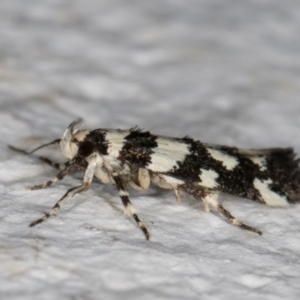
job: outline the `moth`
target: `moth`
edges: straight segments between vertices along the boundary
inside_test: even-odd
[[[58,164],[44,157],[40,157],[43,161],[61,170],[54,178],[42,184],[31,186],[29,190],[34,190],[48,187],[62,179],[73,170],[80,170],[84,172],[82,183],[78,186],[69,189],[45,215],[29,225],[34,226],[46,220],[57,213],[67,199],[88,189],[94,177],[106,184],[111,184],[115,185],[125,209],[124,213],[131,215],[148,240],[150,236],[147,229],[140,219],[135,208],[131,202],[127,191],[128,185],[137,190],[147,190],[151,183],[165,189],[174,190],[177,202],[181,202],[180,193],[184,192],[203,202],[204,210],[209,213],[211,207],[215,209],[231,223],[243,229],[251,231],[261,235],[262,233],[259,229],[245,224],[232,215],[218,200],[218,194],[225,193],[246,198],[272,206],[286,206],[300,200],[300,178],[299,159],[295,159],[295,154],[292,148],[248,149],[208,144],[194,140],[188,136],[181,138],[158,136],[135,127],[128,130],[116,129],[101,129],[90,130],[77,128],[80,119],[71,123],[64,133],[62,138],[43,145],[29,152],[10,146],[12,149],[30,154],[46,146],[59,143],[62,153],[67,160],[65,164]]]

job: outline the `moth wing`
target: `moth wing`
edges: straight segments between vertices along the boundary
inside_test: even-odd
[[[189,146],[181,140],[179,139],[163,137],[157,137],[156,141],[157,143],[157,147],[153,148],[153,152],[151,155],[151,163],[146,168],[154,172],[167,172],[171,171],[174,167],[178,167],[178,162],[183,162],[186,156],[190,153]]]

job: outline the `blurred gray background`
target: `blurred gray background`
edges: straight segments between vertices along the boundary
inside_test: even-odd
[[[245,200],[226,201],[225,206],[247,223],[258,227],[265,233],[261,238],[234,228],[216,214],[205,214],[201,205],[187,197],[181,206],[176,205],[173,194],[155,189],[142,193],[130,192],[143,221],[151,232],[151,241],[147,242],[131,220],[123,217],[121,204],[114,187],[95,184],[89,191],[70,200],[57,216],[30,230],[27,225],[52,206],[67,189],[78,184],[80,178],[69,177],[51,189],[31,192],[23,187],[52,178],[56,172],[33,157],[22,156],[6,149],[9,143],[28,149],[60,136],[70,122],[80,116],[84,119],[86,127],[129,128],[136,125],[158,134],[176,136],[188,135],[206,142],[247,147],[293,146],[300,153],[299,129],[300,125],[300,2],[295,0],[166,1],[67,0],[15,1],[2,0],[0,4],[0,188],[2,195],[0,205],[0,294],[3,299],[132,299],[230,299],[298,299],[299,290],[299,214],[299,206],[286,209],[273,209]],[[56,147],[43,152],[56,157]]]

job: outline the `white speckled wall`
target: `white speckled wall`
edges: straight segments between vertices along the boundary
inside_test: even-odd
[[[13,300],[88,299],[257,299],[299,299],[300,204],[289,208],[269,208],[247,200],[222,197],[224,206],[246,223],[259,228],[264,232],[262,237],[241,230],[229,224],[216,213],[206,214],[201,204],[185,196],[182,205],[177,205],[173,193],[154,188],[142,193],[130,191],[131,199],[152,236],[148,243],[132,220],[123,216],[123,207],[114,187],[94,183],[90,190],[69,200],[57,216],[34,228],[29,228],[28,224],[50,208],[68,188],[79,184],[81,175],[69,176],[62,182],[48,189],[35,191],[25,190],[25,186],[42,182],[56,174],[55,170],[39,161],[36,157],[27,157],[8,150],[8,143],[29,149],[60,136],[71,121],[81,115],[87,127],[105,127],[128,128],[136,125],[159,134],[179,136],[189,135],[206,142],[249,147],[293,146],[300,154],[300,2],[296,0],[202,1],[195,0],[179,1],[54,0],[34,1],[2,0],[0,4],[0,240],[0,298]],[[62,160],[53,147],[40,153]]]

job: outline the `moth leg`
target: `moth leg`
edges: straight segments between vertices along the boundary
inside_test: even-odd
[[[125,189],[124,184],[122,180],[118,174],[113,174],[113,178],[115,182],[119,192],[120,197],[125,208],[124,215],[130,214],[134,219],[143,232],[148,241],[150,236],[148,231],[144,224],[141,222],[138,216],[135,208],[131,202],[130,202],[127,191]]]
[[[86,170],[82,184],[80,186],[74,187],[68,190],[50,210],[41,218],[31,223],[29,226],[32,227],[48,219],[50,216],[55,215],[62,206],[68,197],[72,197],[76,194],[85,191],[89,188],[93,178],[97,164],[96,160],[91,162],[90,162]]]
[[[37,157],[42,161],[46,163],[52,167],[59,170],[63,170],[67,165],[67,163],[58,163],[54,162],[51,160],[45,157],[41,156]]]
[[[150,184],[150,176],[148,170],[144,168],[138,168],[138,170],[133,169],[132,171],[131,169],[131,177],[129,181],[128,182],[131,186],[132,187],[137,190],[144,190],[149,188]]]
[[[143,189],[148,189],[150,185],[150,176],[148,170],[144,168],[139,168],[138,171],[138,178],[139,186]]]
[[[181,204],[180,189],[188,193],[193,194],[194,194],[194,191],[190,191],[188,187],[180,187],[182,183],[181,184],[180,180],[177,181],[170,177],[165,175],[160,175],[154,174],[152,173],[150,179],[151,177],[151,181],[158,186],[165,189],[173,189],[175,194],[176,200],[178,204]]]
[[[178,185],[170,184],[171,187],[174,191],[177,203],[180,205],[181,203],[181,198],[179,190],[177,186]]]
[[[181,199],[180,194],[178,189],[176,189],[178,188],[174,189],[175,194],[177,203],[180,204],[181,204]]]
[[[41,184],[28,187],[27,188],[27,189],[32,190],[40,189],[48,187],[55,183],[59,180],[62,180],[66,175],[70,173],[70,172],[74,166],[74,162],[72,160],[71,162],[67,162],[65,165],[65,168],[61,171],[53,178],[44,183]]]
[[[52,161],[47,158],[43,157],[39,157],[40,159],[44,161],[50,165],[55,167],[59,169],[63,168],[55,177],[48,181],[42,184],[37,185],[29,187],[27,187],[27,189],[32,190],[40,189],[48,187],[55,183],[59,180],[61,180],[67,175],[75,168],[80,169],[78,170],[85,171],[87,168],[87,163],[78,157],[72,160],[65,163],[60,164],[52,162]]]
[[[209,195],[205,197],[207,202],[207,206],[209,204],[213,207],[217,209],[223,216],[227,218],[230,223],[243,229],[246,230],[254,232],[260,235],[262,235],[262,232],[258,229],[245,224],[240,221],[235,217],[227,210],[216,200],[210,195]]]
[[[58,170],[62,170],[66,167],[67,167],[70,162],[62,163],[56,163],[49,159],[45,157],[41,156],[37,157],[42,161],[46,163],[52,167],[58,169]],[[87,166],[87,163],[83,161],[80,163],[76,162],[76,168],[77,168],[82,171],[85,171]]]
[[[209,204],[208,203],[208,199],[207,198],[211,196],[206,196],[202,198],[203,203],[205,212],[209,213],[210,211]]]

